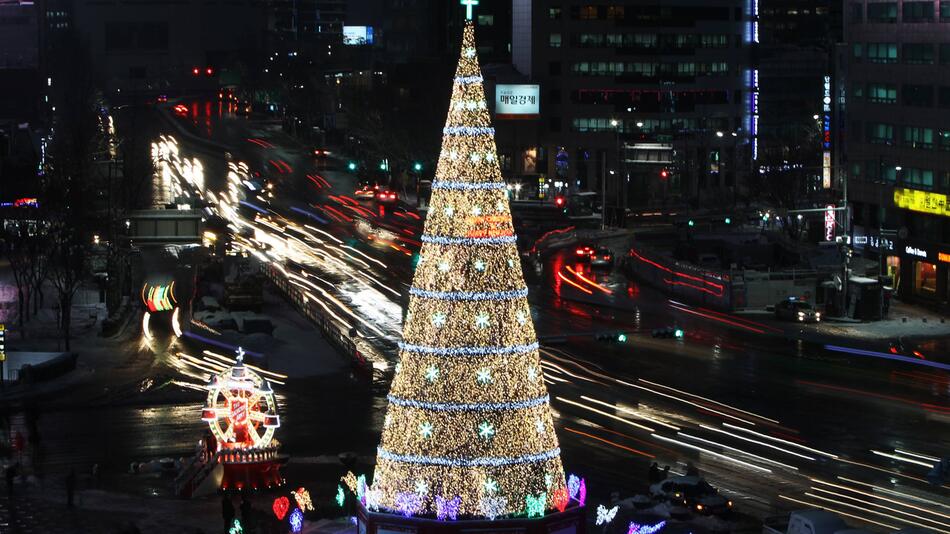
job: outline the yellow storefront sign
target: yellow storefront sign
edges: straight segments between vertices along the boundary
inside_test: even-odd
[[[947,195],[903,188],[895,188],[894,193],[894,202],[897,207],[920,212],[946,216],[950,217],[950,206]]]

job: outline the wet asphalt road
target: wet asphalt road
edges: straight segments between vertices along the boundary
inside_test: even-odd
[[[675,472],[691,461],[742,510],[758,517],[801,505],[779,498],[781,494],[805,501],[811,477],[830,479],[840,476],[934,499],[948,494],[913,479],[925,475],[926,468],[871,453],[897,449],[944,457],[950,449],[950,376],[947,372],[892,362],[842,356],[813,345],[755,333],[673,307],[666,298],[647,287],[635,286],[633,309],[619,310],[588,305],[571,300],[573,290],[556,283],[556,272],[574,259],[560,252],[547,258],[542,276],[528,276],[539,337],[550,340],[545,351],[546,373],[567,469],[587,477],[592,499],[605,499],[612,490],[626,495],[643,490],[650,461],[672,465]],[[166,390],[122,400],[120,404],[36,410],[34,419],[41,438],[42,463],[50,473],[70,466],[98,464],[123,471],[129,462],[188,454],[204,429],[197,415],[203,396],[197,392]],[[349,450],[372,456],[380,428],[385,393],[351,377],[291,378],[281,394],[282,425],[279,438],[292,456],[313,457]],[[352,191],[352,178],[333,163],[315,166],[311,157],[281,144],[282,136],[259,124],[215,119],[204,125],[214,138],[236,144],[244,137],[265,140],[272,149],[245,142],[234,154],[265,170],[272,158],[284,161],[295,171],[286,174],[270,173],[293,195],[306,195],[318,203],[328,192],[313,190],[305,174],[318,173],[332,184],[336,194]],[[380,275],[395,285],[407,283],[412,261],[406,254],[361,243],[359,247],[384,259],[393,267]],[[750,438],[754,436],[726,428],[724,422],[838,456],[837,460],[762,438],[753,438],[815,459],[806,459],[708,429],[712,427]],[[224,169],[223,156],[205,148],[198,151],[210,178]],[[649,331],[675,324],[686,331],[684,340],[651,338]],[[674,430],[644,422],[622,410],[638,409],[680,429]],[[595,340],[594,333],[627,332],[626,343]],[[13,426],[28,428],[30,416],[18,411],[10,415]],[[717,451],[721,456],[700,454],[669,439]],[[144,376],[168,376],[167,367],[143,368]],[[591,276],[606,285],[620,283],[616,274]],[[631,425],[630,420],[650,427],[652,432]],[[358,237],[352,230],[339,228],[349,238]],[[707,441],[684,438],[682,432]],[[155,121],[155,131],[167,129]]]

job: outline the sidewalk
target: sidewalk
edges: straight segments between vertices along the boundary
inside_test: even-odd
[[[864,322],[847,319],[828,318],[828,322],[820,326],[823,332],[834,335],[866,339],[895,339],[903,337],[929,337],[950,336],[950,319],[946,316],[921,307],[901,302],[892,299],[887,319],[882,321]]]

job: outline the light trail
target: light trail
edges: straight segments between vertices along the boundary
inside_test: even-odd
[[[738,448],[723,444],[695,436],[682,432],[678,432],[677,435],[690,439],[711,445],[720,447],[724,449],[731,450],[753,458],[791,470],[798,471],[797,467],[770,459]]]
[[[701,428],[731,436],[731,437],[777,450],[784,453],[804,459],[812,461],[816,461],[815,457],[812,457],[784,449],[775,445],[756,440],[743,436],[738,435],[718,428],[707,425],[700,425]]]
[[[886,473],[892,476],[910,479],[927,484],[929,482],[922,478],[879,467],[874,465],[838,457],[838,461],[867,468],[870,469]],[[948,487],[947,485],[942,487]]]
[[[881,500],[927,513],[946,519],[950,520],[950,515],[931,510],[908,503],[903,502],[859,489],[829,482],[814,478],[809,478],[813,482],[825,485],[863,495],[870,498]],[[943,526],[950,527],[950,525],[943,523],[938,523]],[[925,518],[919,518],[923,520],[929,520]],[[821,488],[813,488],[818,490]]]
[[[604,438],[565,426],[563,429],[567,431],[587,437],[610,445],[614,447],[634,453],[648,458],[655,459],[654,455],[617,443]]]
[[[582,274],[574,270],[571,266],[566,266],[565,269],[572,274],[582,281],[586,283],[604,293],[609,295],[613,293],[607,288],[587,278]]]
[[[604,416],[624,423],[648,432],[654,432],[655,429],[645,426],[623,418],[583,404],[560,397],[555,397],[556,400],[579,407]]]
[[[742,427],[723,422],[722,425],[729,428],[745,432],[767,439],[818,454],[833,459],[838,459],[837,455],[832,454],[787,440],[761,433]]]
[[[664,441],[702,452],[718,458],[744,466],[751,469],[769,473],[772,473],[772,470],[753,464],[719,453],[677,440],[659,435],[654,433],[650,437]]]
[[[915,457],[930,461],[934,463],[941,461],[939,458],[911,452],[899,449],[895,449],[895,452],[902,455]]]
[[[574,287],[587,294],[592,295],[592,291],[580,285],[564,276],[563,272],[559,271],[557,274],[560,279],[566,282],[570,285]]]
[[[580,398],[584,400],[602,405],[640,418],[651,422],[652,423],[662,426],[674,431],[678,431],[681,429],[674,425],[664,422],[643,414],[637,411],[618,405],[614,405],[583,395]]]
[[[887,524],[850,513],[828,507],[824,505],[796,499],[783,495],[779,494],[778,498],[783,499],[813,508],[817,508],[855,519],[887,528],[893,531],[898,530],[897,526]]]
[[[917,522],[904,519],[886,513],[871,509],[818,495],[806,491],[803,495],[821,500],[831,502],[831,503],[851,508],[876,515],[902,523],[916,526],[924,528],[928,528],[936,531],[950,534],[950,531],[940,529],[928,526]]]
[[[777,425],[781,425],[780,421],[762,416],[752,412],[745,410],[708,398],[671,387],[644,379],[640,378],[638,381],[657,387],[661,387],[685,395],[700,399],[737,412],[766,421],[771,422]]]
[[[876,455],[916,465],[922,466],[928,468],[932,468],[934,464],[929,464],[916,460],[910,458],[906,458],[898,455],[891,454],[876,450],[869,451]]]
[[[840,476],[837,476],[838,480],[869,487],[876,491],[924,503],[944,508],[950,509],[950,504],[938,502],[927,499],[917,496],[896,491],[871,484]]]
[[[642,386],[615,378],[609,377],[615,382],[626,386],[643,390],[664,397],[680,402],[691,405],[704,411],[717,414],[727,418],[732,419],[747,424],[755,426],[755,423],[727,413],[719,411],[686,399],[677,398],[677,397]]]

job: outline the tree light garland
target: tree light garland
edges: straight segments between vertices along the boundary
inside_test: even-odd
[[[400,369],[393,379],[372,489],[367,492],[367,506],[405,515],[452,519],[456,515],[494,519],[504,515],[525,513],[534,518],[565,505],[566,484],[539,355],[504,182],[501,175],[475,47],[473,23],[466,23],[461,53],[443,135],[443,142],[412,286],[400,350]],[[416,481],[426,481],[428,492],[421,494],[415,491]]]

